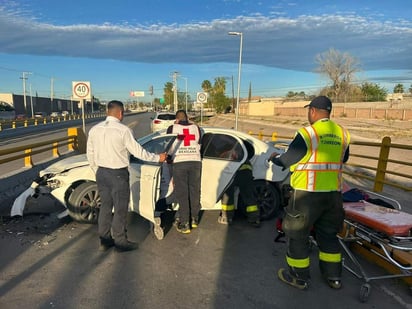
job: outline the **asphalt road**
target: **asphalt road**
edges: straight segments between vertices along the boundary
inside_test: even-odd
[[[119,253],[113,250],[103,253],[98,251],[98,239],[96,226],[76,223],[68,219],[58,220],[55,215],[63,209],[47,196],[42,196],[35,204],[32,200],[24,217],[16,219],[3,218],[0,228],[0,308],[12,309],[17,308],[172,308],[180,309],[191,308],[236,308],[241,309],[264,308],[411,308],[411,295],[407,285],[398,280],[390,279],[371,281],[372,289],[368,303],[360,304],[358,297],[362,281],[345,271],[343,275],[343,288],[338,291],[330,289],[321,279],[317,264],[318,250],[314,247],[311,255],[312,282],[308,291],[300,291],[281,283],[276,276],[277,269],[285,265],[285,244],[273,242],[276,235],[274,220],[265,221],[260,228],[251,228],[243,217],[237,216],[232,227],[217,224],[218,211],[204,212],[198,229],[187,235],[178,234],[171,226],[171,213],[165,213],[166,233],[164,240],[158,241],[151,232],[149,223],[137,215],[130,214],[128,232],[130,239],[139,243],[139,249],[131,252]],[[368,273],[385,273],[380,268],[362,261]],[[143,131],[143,120],[137,121],[133,125],[139,131]]]

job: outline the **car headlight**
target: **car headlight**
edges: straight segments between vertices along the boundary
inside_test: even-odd
[[[58,188],[62,186],[62,182],[58,179],[54,178],[47,180],[47,186],[51,188],[53,190]]]

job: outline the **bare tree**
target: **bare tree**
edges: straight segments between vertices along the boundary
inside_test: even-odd
[[[359,72],[360,70],[358,61],[349,54],[347,53],[343,53],[332,48],[327,51],[316,56],[316,61],[319,66],[316,71],[321,74],[329,78],[332,82],[332,88],[335,101],[336,100],[345,100],[351,88],[351,84],[355,77],[355,73]]]

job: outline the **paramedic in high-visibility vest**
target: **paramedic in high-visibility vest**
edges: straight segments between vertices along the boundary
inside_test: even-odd
[[[200,128],[196,124],[189,121],[185,110],[178,110],[176,113],[176,122],[167,129],[167,133],[177,133],[177,138],[169,151],[170,160],[168,161],[172,163],[172,174],[173,180],[175,201],[180,205],[176,214],[175,226],[178,232],[185,234],[189,234],[193,228],[197,228],[199,223],[199,219],[201,207],[200,201],[201,181],[201,172],[202,168],[200,148],[201,134]]]
[[[334,289],[341,289],[342,260],[340,246],[337,236],[343,225],[344,214],[341,190],[342,186],[342,167],[349,157],[349,148],[350,136],[348,131],[331,120],[332,102],[327,96],[318,96],[305,106],[308,110],[308,120],[310,125],[298,130],[287,151],[281,155],[273,153],[270,160],[275,164],[291,170],[290,183],[293,191],[286,208],[282,226],[287,238],[287,245],[286,262],[289,267],[279,269],[278,276],[281,281],[300,289],[308,288],[310,281],[310,262],[309,258],[310,246],[309,236],[313,227],[315,234],[315,238],[319,248],[319,265],[322,276],[330,287]]]

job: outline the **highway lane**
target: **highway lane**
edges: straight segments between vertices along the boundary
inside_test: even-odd
[[[24,128],[10,129],[0,132],[0,150],[3,150],[40,142],[53,140],[65,137],[67,136],[67,129],[70,127],[77,127],[82,128],[82,123],[80,119],[71,121],[35,126]],[[150,133],[150,118],[154,113],[136,113],[134,114],[127,114],[124,118],[123,123],[129,126],[133,131],[137,138],[146,135]],[[22,158],[0,165],[1,171],[1,179],[28,169],[24,167],[24,159]],[[39,154],[33,155],[33,165],[46,162],[55,158],[52,157],[52,150],[47,151]],[[86,134],[93,125],[104,119],[104,117],[100,118],[87,119],[86,123]],[[59,152],[61,156],[69,153],[67,144],[59,147]]]

